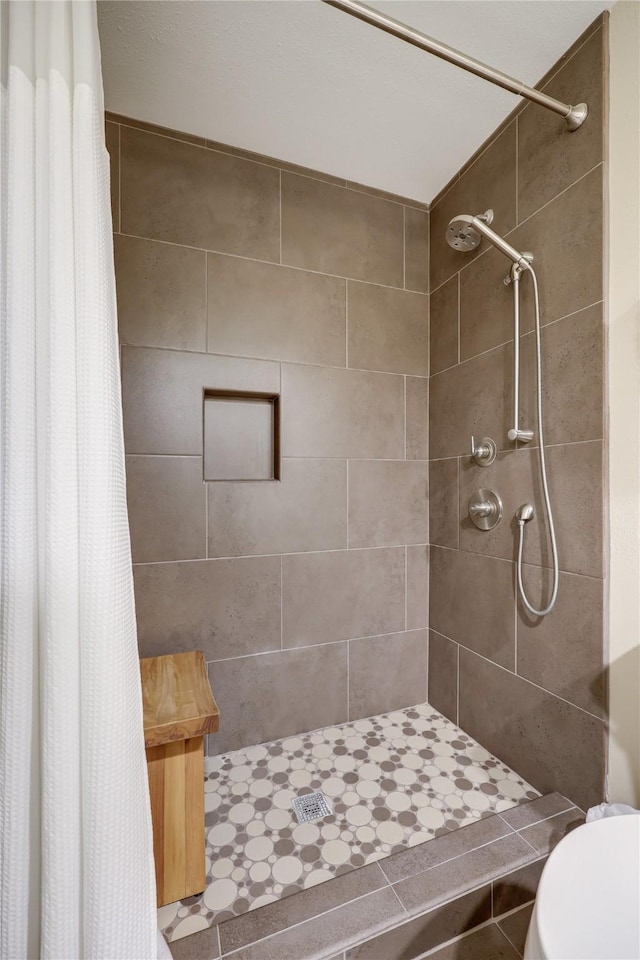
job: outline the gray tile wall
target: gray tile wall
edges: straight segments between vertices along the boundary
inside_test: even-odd
[[[112,161],[113,207],[129,505],[140,651],[146,656],[196,648],[203,649],[221,714],[221,733],[210,738],[209,749],[215,753],[426,700],[428,640],[428,213],[423,206],[270,159],[118,117],[107,118],[107,142]],[[281,482],[203,482],[202,389],[281,393]]]
[[[437,199],[431,209],[430,480],[431,582],[429,700],[543,792],[557,789],[584,807],[602,800],[604,787],[605,645],[603,628],[604,558],[604,266],[604,105],[607,18],[598,21],[549,76],[544,89],[554,97],[587,100],[590,119],[579,132],[567,134],[560,119],[533,104],[522,108]],[[513,450],[506,437],[512,415],[512,290],[501,283],[510,264],[486,243],[466,256],[450,249],[443,236],[452,215],[495,209],[494,227],[518,248],[533,251],[541,289],[545,421],[550,485],[558,536],[561,573],[558,606],[546,619],[532,620],[515,600],[515,509],[529,499],[536,505],[537,520],[527,528],[524,581],[535,605],[550,595],[550,558],[536,449]],[[535,427],[531,285],[523,278],[521,420]],[[493,487],[504,499],[505,517],[492,532],[479,532],[468,519],[466,504],[477,487]],[[468,454],[471,434],[492,436],[501,451],[491,468],[477,467]]]

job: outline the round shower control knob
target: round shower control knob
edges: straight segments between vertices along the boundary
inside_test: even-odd
[[[501,520],[503,513],[503,506],[501,498],[494,491],[484,488],[480,488],[474,492],[469,501],[468,508],[469,517],[476,527],[485,531],[489,530],[496,526]]]

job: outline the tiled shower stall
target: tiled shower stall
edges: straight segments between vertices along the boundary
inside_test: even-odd
[[[413,735],[445,741],[453,783],[472,749],[489,765],[471,787],[450,788],[492,797],[489,806],[475,809],[470,796],[438,820],[446,792],[432,792],[428,814],[410,806],[393,810],[383,767],[367,798],[372,818],[384,808],[407,833],[387,829],[389,841],[369,850],[368,819],[344,837],[330,833],[321,842],[359,845],[333,872],[374,870],[374,860],[403,853],[431,816],[433,837],[521,802],[556,790],[570,799],[553,812],[599,803],[604,794],[606,701],[604,506],[605,196],[606,17],[601,17],[541,82],[547,92],[565,101],[578,88],[590,105],[589,123],[567,136],[561,120],[532,105],[517,108],[428,207],[317,172],[120,116],[107,115],[107,142],[111,156],[128,495],[141,656],[202,649],[221,714],[220,732],[208,738],[208,827],[216,823],[213,780],[241,807],[266,772],[284,791],[297,781],[306,790],[344,776],[344,791],[336,790],[337,816],[347,816],[346,785],[368,779],[344,763],[305,780],[306,766],[365,751],[359,764],[388,764],[387,783],[405,763],[421,766],[419,746],[402,743]],[[542,293],[544,394],[551,494],[557,519],[561,574],[558,607],[544,620],[524,616],[515,591],[516,508],[530,499],[538,520],[527,529],[525,580],[535,602],[548,595],[551,570],[535,444],[515,451],[506,439],[513,405],[512,289],[503,283],[510,264],[484,242],[474,253],[456,253],[445,242],[445,229],[452,215],[495,210],[494,227],[512,243],[533,253]],[[324,868],[284,824],[252,894],[244,880],[237,910],[217,907],[206,916],[222,924],[262,898],[289,896],[305,881],[283,867],[279,891],[272,864],[296,851],[308,872]],[[534,361],[531,292],[524,277],[522,417],[534,427]],[[493,531],[481,533],[467,518],[467,501],[477,487],[492,487],[504,498],[505,518]],[[479,467],[470,458],[471,436],[494,438],[500,452],[490,468]],[[499,764],[515,795],[503,794],[490,765]],[[401,789],[427,796],[430,786],[417,777]],[[265,415],[274,462],[258,433]],[[215,857],[231,857],[224,830]],[[188,903],[183,917],[206,908]]]

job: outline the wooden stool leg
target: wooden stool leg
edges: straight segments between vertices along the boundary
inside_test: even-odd
[[[188,740],[174,741],[160,746],[146,748],[152,813],[157,891],[157,905],[161,906],[203,891],[205,886],[204,827],[204,782],[203,737],[195,737]]]
[[[200,736],[185,741],[185,801],[187,814],[185,839],[186,861],[185,883],[187,890],[186,897],[202,892],[206,886],[205,851],[204,774],[204,738]]]

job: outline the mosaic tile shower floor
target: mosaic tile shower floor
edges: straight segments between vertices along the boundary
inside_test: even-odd
[[[159,923],[168,940],[175,940],[294,893],[538,796],[539,792],[428,704],[413,707],[205,759],[205,788],[207,887],[203,894],[159,909]],[[294,797],[322,789],[333,808],[333,815],[315,823],[298,824],[291,806]]]

